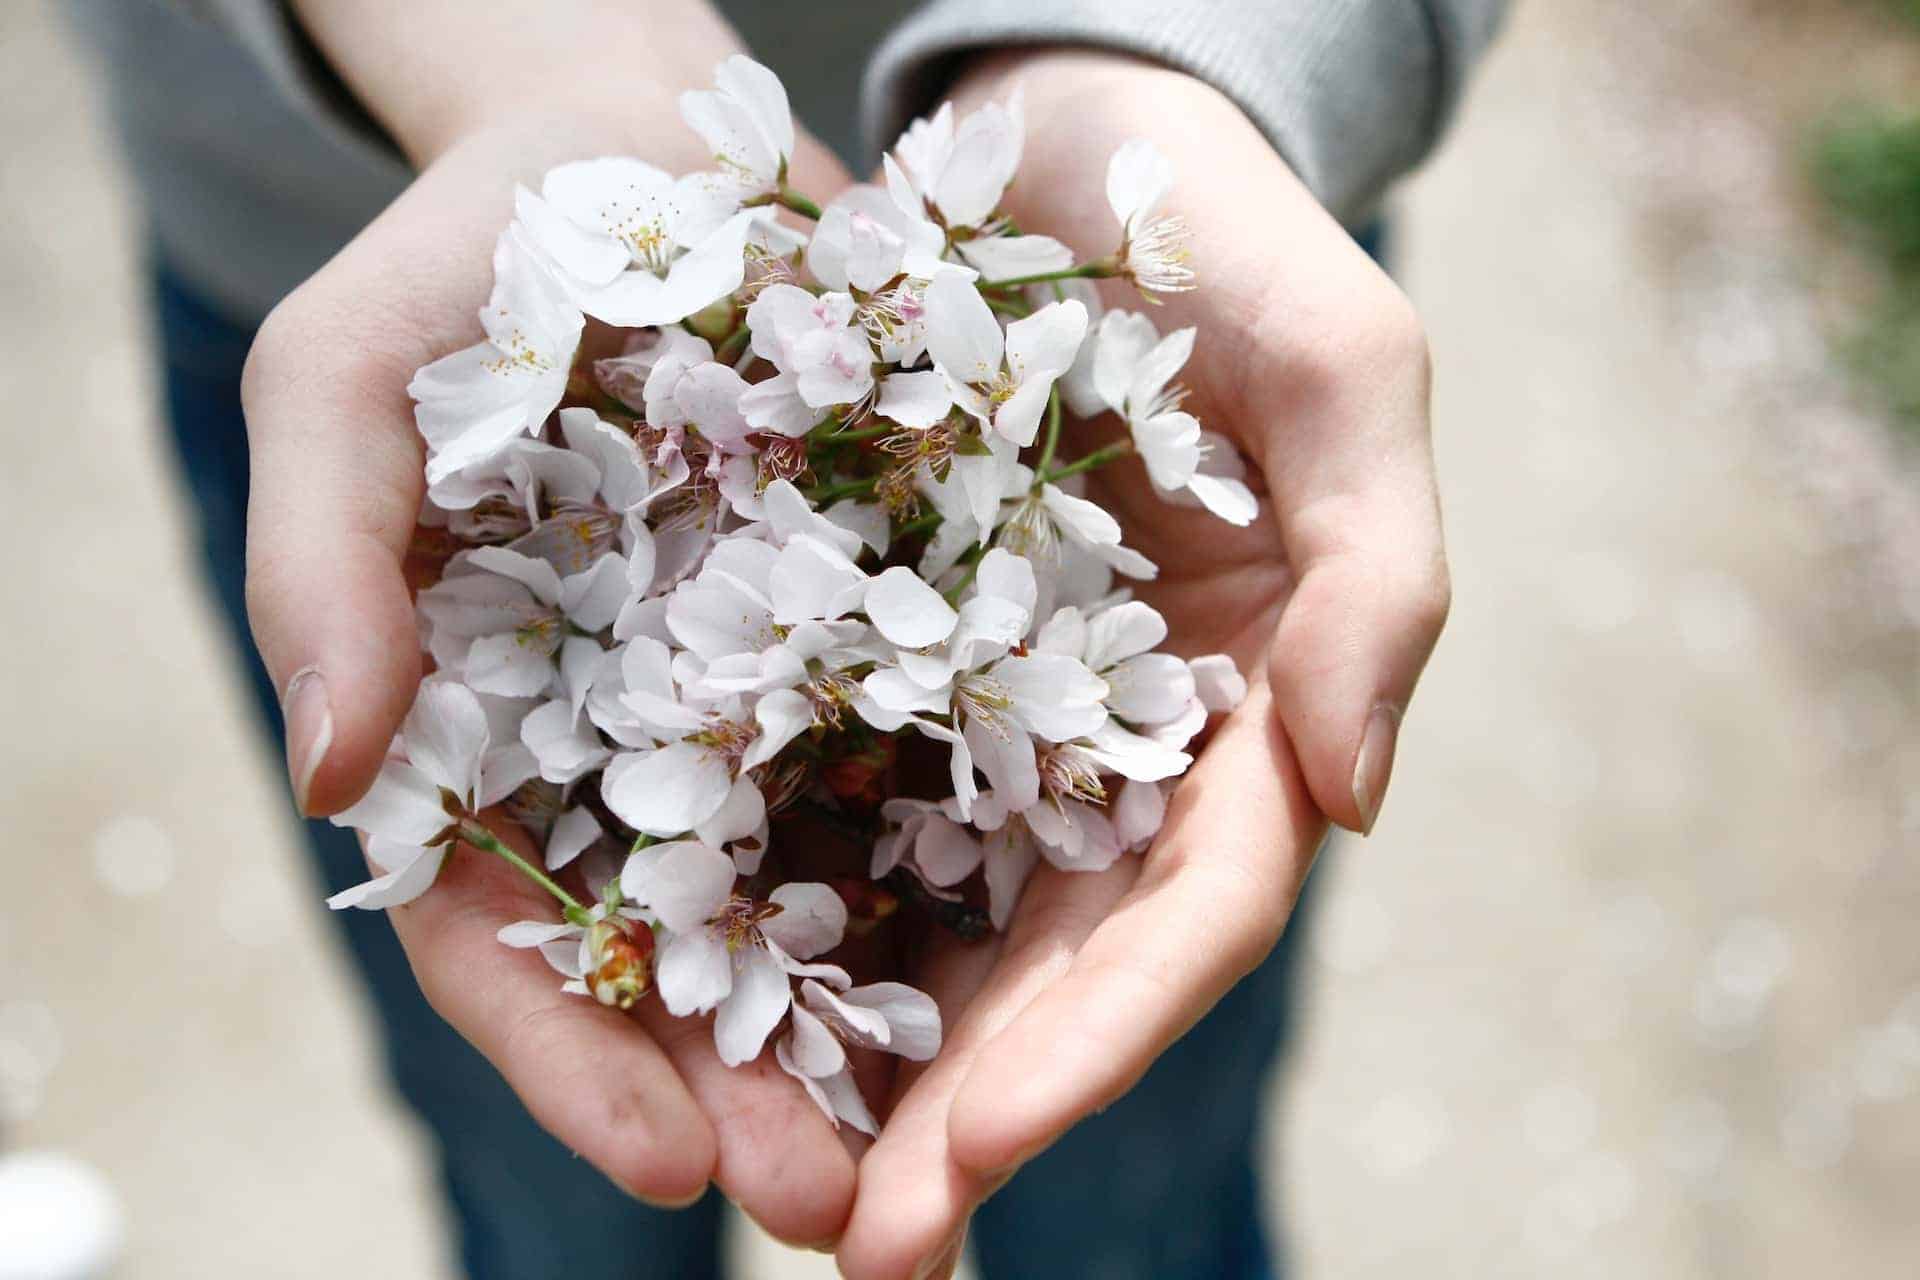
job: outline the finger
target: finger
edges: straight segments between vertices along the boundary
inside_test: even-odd
[[[1307,795],[1262,684],[1256,684],[1244,705],[1228,719],[1174,797],[1168,820],[1136,883],[1073,956],[1071,968],[980,1051],[954,1099],[947,1125],[950,1151],[963,1168],[983,1174],[1007,1169],[1029,1159],[1083,1117],[1115,1100],[1237,981],[1261,961],[1277,940],[1325,827]]]
[[[1448,613],[1450,590],[1428,431],[1428,376],[1424,346],[1409,311],[1386,305],[1379,314],[1356,322],[1372,335],[1341,352],[1338,372],[1302,373],[1312,356],[1275,371],[1286,390],[1262,460],[1278,516],[1280,538],[1297,581],[1273,637],[1267,664],[1273,697],[1315,801],[1330,819],[1362,833],[1372,829],[1383,802],[1402,718]]]
[[[852,1280],[906,1280],[957,1251],[971,1213],[1011,1172],[981,1170],[959,1163],[950,1150],[948,1113],[979,1052],[1068,970],[1073,954],[1138,876],[1138,862],[1125,858],[1103,873],[1066,873],[1042,866],[1028,883],[1006,937],[996,944],[949,944],[919,970],[919,980],[940,1005],[947,1031],[939,1054],[928,1064],[903,1064],[898,1098],[878,1138],[861,1163],[853,1214],[836,1256],[843,1273]]]
[[[479,177],[475,157],[456,152],[428,172],[340,255],[267,317],[249,355],[242,389],[251,455],[247,592],[254,637],[284,701],[289,769],[298,805],[310,815],[336,812],[355,801],[369,784],[419,683],[418,640],[401,563],[420,508],[422,456],[405,387],[419,364],[476,340],[475,312],[488,295],[491,241],[511,212],[511,176]]]
[[[647,1000],[640,1013],[641,1023],[656,1036],[711,1124],[718,1143],[714,1180],[731,1201],[777,1240],[804,1247],[825,1248],[840,1236],[854,1200],[856,1162],[834,1127],[798,1084],[777,1065],[770,1047],[752,1062],[730,1068],[717,1056],[712,1018],[675,1018],[655,999]]]
[[[628,1192],[657,1205],[687,1204],[702,1194],[716,1162],[715,1133],[663,1050],[637,1022],[581,997],[561,992],[559,976],[535,953],[504,947],[495,936],[502,926],[517,920],[557,918],[554,902],[487,853],[462,845],[451,852],[431,892],[389,913],[423,992],[437,1011],[493,1064],[542,1127]]]

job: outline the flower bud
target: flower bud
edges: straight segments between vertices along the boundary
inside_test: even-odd
[[[882,736],[866,751],[827,764],[820,769],[820,777],[831,793],[843,801],[856,802],[869,808],[876,808],[888,797],[884,784],[895,762],[896,754],[895,743],[891,737]]]
[[[733,298],[729,296],[710,304],[687,318],[687,325],[697,334],[711,343],[719,343],[729,335],[736,326],[737,320]]]
[[[881,923],[896,913],[900,906],[898,897],[884,886],[868,880],[849,877],[833,878],[829,883],[842,899],[848,910],[847,933],[855,937],[866,937]]]
[[[589,959],[585,980],[590,992],[600,1004],[625,1010],[632,1007],[651,985],[654,942],[652,931],[644,926],[631,927],[616,917],[593,924],[587,935]]]

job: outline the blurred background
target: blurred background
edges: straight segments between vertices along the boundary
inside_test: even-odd
[[[1404,737],[1394,789],[1375,838],[1338,845],[1322,867],[1304,1031],[1276,1094],[1274,1202],[1303,1276],[1912,1277],[1920,1251],[1920,11],[1912,0],[1689,0],[1655,6],[1519,4],[1447,147],[1397,201],[1396,268],[1428,320],[1438,367],[1436,426],[1458,603]],[[10,873],[0,901],[0,1149],[57,1149],[104,1169],[126,1210],[125,1277],[448,1275],[421,1145],[377,1078],[367,1022],[297,850],[284,783],[257,741],[193,568],[183,513],[161,450],[131,195],[55,15],[38,3],[0,5],[2,238],[0,380],[13,422],[0,524],[9,553],[0,684],[0,821]],[[740,1232],[739,1274],[761,1278],[831,1274]]]

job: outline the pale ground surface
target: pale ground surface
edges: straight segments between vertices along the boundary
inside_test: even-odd
[[[1402,746],[1403,769],[1376,840],[1342,849],[1314,940],[1314,1013],[1271,1145],[1299,1258],[1309,1276],[1898,1277],[1919,1257],[1920,913],[1920,648],[1915,473],[1836,393],[1795,281],[1772,151],[1694,75],[1697,101],[1661,97],[1696,17],[1727,5],[1692,4],[1657,27],[1531,8],[1489,67],[1455,144],[1409,193],[1401,259],[1438,349],[1438,427],[1459,605]],[[11,1144],[61,1146],[108,1169],[130,1208],[132,1278],[444,1274],[419,1145],[376,1081],[365,1028],[292,845],[280,786],[239,717],[238,691],[192,581],[184,528],[157,452],[125,194],[85,110],[84,86],[38,5],[0,9],[4,205],[0,385],[15,431],[0,533],[13,552],[1,690],[0,818],[15,869],[0,912],[0,1109]],[[828,1265],[748,1244],[743,1275],[814,1277]]]

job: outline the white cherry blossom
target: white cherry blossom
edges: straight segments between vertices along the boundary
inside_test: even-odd
[[[1101,506],[1048,481],[1041,484],[1004,517],[996,543],[1044,564],[1057,565],[1062,557],[1062,543],[1068,543],[1092,555],[1111,568],[1132,578],[1149,580],[1157,576],[1157,566],[1140,553],[1122,545],[1122,530],[1117,520]]]
[[[461,684],[436,678],[423,683],[395,741],[394,749],[363,799],[331,819],[335,825],[354,828],[366,833],[368,858],[384,873],[327,899],[331,908],[382,909],[412,901],[432,885],[460,820],[504,795],[487,795],[484,763],[492,739],[487,715],[475,693]]]
[[[598,647],[582,636],[608,629],[617,617],[628,588],[628,564],[618,553],[608,552],[583,571],[563,578],[549,562],[501,547],[479,547],[457,555],[440,581],[420,594],[418,608],[428,627],[428,646],[441,670],[456,674],[476,691],[514,697],[540,696],[554,683],[561,654],[570,646]]]
[[[810,976],[801,982],[801,998],[790,1010],[790,1031],[776,1046],[776,1059],[784,1071],[798,1079],[816,1104],[835,1123],[845,1122],[874,1137],[879,1129],[854,1081],[845,1049],[847,1045],[890,1052],[913,1061],[928,1061],[938,1052],[942,1030],[938,1007],[928,995],[901,983],[885,982],[836,991],[831,983]]]
[[[1161,336],[1143,315],[1104,312],[1091,279],[1038,280],[1072,270],[1073,253],[1043,227],[1015,227],[1000,211],[1024,149],[1020,97],[958,117],[946,106],[906,130],[874,185],[845,189],[821,212],[787,182],[796,135],[786,95],[770,70],[737,56],[680,104],[719,168],[677,177],[636,158],[600,157],[560,166],[516,194],[478,344],[423,367],[410,385],[426,456],[416,616],[431,668],[370,792],[337,821],[363,829],[376,875],[331,905],[387,908],[426,892],[451,847],[506,859],[558,900],[560,920],[521,920],[499,931],[501,944],[539,950],[572,991],[622,1010],[654,994],[672,1017],[711,1014],[721,1061],[742,1066],[766,1048],[834,1123],[877,1131],[850,1065],[854,1049],[927,1061],[941,1046],[939,1009],[926,994],[889,981],[858,987],[833,958],[855,909],[861,931],[937,921],[957,930],[983,893],[993,925],[1006,929],[1034,866],[1094,872],[1154,840],[1207,719],[1241,703],[1247,683],[1225,656],[1173,657],[1161,615],[1117,588],[1115,574],[1153,576],[1082,473],[1120,454],[1075,458],[1072,437],[1033,450],[1055,394],[1079,417],[1118,413],[1160,496],[1246,524],[1258,511],[1241,456],[1185,412],[1177,376],[1197,345],[1192,329]],[[1179,220],[1160,213],[1172,168],[1141,143],[1113,156],[1105,192],[1121,227],[1120,250],[1080,274],[1127,276],[1148,293],[1190,286]],[[818,822],[861,821],[879,811],[866,873],[911,891],[904,906],[863,881],[791,882],[770,847]],[[902,740],[917,735],[948,770],[927,789]],[[596,332],[590,378],[573,378],[588,318]],[[483,828],[497,810],[519,829],[511,846]],[[818,215],[809,237],[780,220]],[[565,886],[596,888],[584,907]]]
[[[1191,355],[1196,331],[1188,327],[1160,338],[1150,320],[1134,312],[1107,312],[1099,327],[1092,377],[1100,400],[1125,418],[1154,488],[1165,496],[1185,490],[1217,516],[1239,526],[1249,524],[1257,512],[1257,501],[1239,477],[1201,471],[1202,460],[1222,444],[1229,455],[1232,447],[1216,437],[1204,444],[1200,422],[1179,408],[1187,393],[1172,380]]]
[[[540,196],[522,188],[516,195],[517,226],[577,305],[588,314],[607,323],[630,327],[673,324],[736,290],[744,279],[746,247],[764,213],[738,209],[738,198],[710,174],[676,178],[639,160],[606,158],[565,165],[548,172]]]
[[[988,226],[1007,187],[1019,166],[1023,150],[1025,126],[1021,95],[1017,91],[1006,104],[989,102],[956,123],[951,104],[943,104],[932,117],[913,121],[891,151],[928,207],[948,229]]]
[[[1121,271],[1145,293],[1181,292],[1194,288],[1194,275],[1186,246],[1188,231],[1185,220],[1176,215],[1154,215],[1173,180],[1172,166],[1151,142],[1136,139],[1120,146],[1110,160],[1106,183],[1108,204],[1122,227],[1122,245],[1118,255]]]
[[[784,180],[795,143],[795,131],[785,89],[773,71],[743,55],[735,54],[715,67],[715,89],[686,91],[679,100],[684,121],[708,144],[726,180],[744,196],[774,192]]]
[[[946,378],[955,403],[997,434],[1022,447],[1033,443],[1055,379],[1070,368],[1086,331],[1086,309],[1077,301],[1056,302],[1007,326],[1005,332],[973,284],[948,274],[930,282],[926,295],[929,354]]]
[[[792,882],[777,887],[764,902],[735,894],[735,864],[717,849],[689,840],[654,846],[633,855],[620,879],[625,896],[653,913],[667,933],[659,948],[655,980],[668,1011],[678,1016],[715,1012],[714,1040],[720,1058],[732,1067],[754,1059],[792,1005],[791,976],[830,974],[847,983],[843,970],[803,963],[840,944],[848,914],[838,894],[824,884]]]
[[[467,467],[486,462],[516,438],[539,430],[561,400],[584,323],[582,315],[525,242],[519,230],[511,227],[497,242],[493,263],[496,283],[479,319],[488,339],[421,367],[409,384],[408,393],[416,402],[415,421],[429,451],[425,478],[432,487]]]

